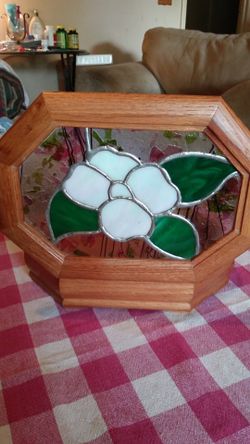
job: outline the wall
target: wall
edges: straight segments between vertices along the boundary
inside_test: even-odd
[[[175,27],[185,27],[186,0],[173,0],[172,6],[162,6],[157,4],[157,0],[73,0],[69,2],[65,0],[22,0],[20,4],[22,12],[30,12],[34,8],[38,9],[39,14],[46,24],[63,24],[66,28],[75,27],[79,30],[80,47],[94,53],[113,53],[115,63],[141,59],[141,46],[144,33],[147,29],[158,26]],[[55,60],[50,57],[43,58],[40,62],[36,58],[31,62],[23,57],[21,61],[18,57],[6,59],[16,70],[21,77],[32,99],[42,90],[52,90],[57,89],[57,79],[54,69]],[[5,39],[5,31],[3,20],[0,29],[0,40]],[[4,5],[7,1],[0,1],[0,11],[4,13]]]

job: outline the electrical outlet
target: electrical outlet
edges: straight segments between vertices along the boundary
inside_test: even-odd
[[[90,54],[88,55],[80,55],[76,57],[76,65],[78,66],[91,65],[95,65],[112,64],[112,54]]]

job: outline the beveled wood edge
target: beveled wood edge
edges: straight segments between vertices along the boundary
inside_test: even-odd
[[[148,94],[106,93],[90,93],[78,92],[68,93],[62,92],[56,93],[44,92],[43,96],[51,116],[54,121],[66,126],[73,126],[94,127],[106,128],[107,126],[111,128],[146,129],[156,129],[163,130],[172,127],[183,131],[190,129],[201,131],[207,126],[218,106],[221,98],[214,96],[191,96]]]
[[[249,132],[220,96],[194,96],[145,94],[93,93],[43,92],[32,104],[0,141],[0,163],[19,165],[42,141],[54,129],[59,126],[107,127],[116,128],[124,128],[161,130],[169,129],[206,131],[207,126],[217,134],[221,134],[227,145],[230,144],[233,151],[239,150],[250,159],[249,150],[245,148],[249,142]],[[34,117],[38,120],[34,126]],[[229,140],[228,133],[233,141]],[[250,169],[249,163],[246,169]],[[225,129],[221,130],[224,124]]]
[[[11,165],[20,166],[23,162],[55,128],[55,124],[54,123],[42,94],[41,94],[17,120],[13,125],[0,139],[0,163],[7,165]]]
[[[64,307],[87,307],[85,308],[94,307],[106,308],[135,309],[142,309],[149,310],[165,310],[181,312],[180,311],[186,312],[190,312],[193,307],[191,303],[187,302],[170,302],[166,301],[158,302],[147,300],[144,301],[138,300],[129,301],[120,299],[115,300],[111,300],[107,298],[103,300],[88,298],[84,299],[78,298],[74,298],[70,299],[66,298],[62,298],[60,301]]]
[[[208,268],[206,271],[206,275],[204,278],[201,274],[201,279],[196,281],[194,288],[194,293],[193,298],[191,304],[193,308],[200,304],[201,302],[209,296],[218,291],[225,286],[229,279],[231,271],[233,267],[233,262],[229,262],[228,264],[224,264],[223,269],[218,267],[217,273],[213,273],[213,280],[207,280],[206,278],[209,273]]]
[[[225,154],[227,158],[234,166],[237,170],[241,176],[242,181],[241,186],[239,198],[236,211],[234,226],[234,230],[239,233],[240,233],[246,205],[248,189],[249,185],[249,172],[245,169],[243,164],[239,162],[235,155],[230,152],[228,152],[225,146],[211,130],[210,128],[205,129],[205,133],[216,146],[217,148],[221,150],[223,154]]]
[[[180,276],[187,282],[193,282],[194,278],[192,265],[191,261],[184,261],[160,259],[159,260],[147,259],[110,258],[88,257],[76,257],[72,255],[68,255],[65,259],[60,276],[60,278],[80,278],[98,280],[107,279],[117,281],[121,280],[133,281],[154,282],[158,283],[163,282],[179,282]]]
[[[244,218],[243,218],[241,230],[242,234],[250,238],[250,176],[248,182],[248,187],[245,205],[244,210]]]
[[[239,233],[243,232],[242,231],[242,226],[244,222],[244,219],[246,219],[246,208],[249,203],[248,193],[249,183],[249,177],[244,176],[242,182],[236,211],[234,225],[234,230]]]
[[[177,301],[188,302],[192,301],[194,286],[194,281],[189,283],[184,280],[177,282],[169,282],[166,286],[166,282],[157,282],[131,281],[125,280],[113,281],[111,275],[110,278],[101,280],[76,278],[76,279],[69,278],[69,279],[60,278],[59,286],[60,290],[60,294],[64,297],[69,299],[77,297],[85,299],[86,297],[97,299],[123,299],[129,301],[137,298],[142,301],[150,299],[153,301],[157,302],[169,300],[173,302]]]
[[[220,140],[224,145],[229,152],[242,166],[249,174],[250,170],[250,132],[248,129],[229,106],[222,98],[208,126],[208,131],[205,129],[205,133],[209,134],[209,130],[213,132]]]
[[[245,251],[250,248],[250,237],[243,234],[238,235],[234,232],[231,232],[223,238],[219,240],[213,245],[196,257],[191,261],[194,268],[195,274],[199,267],[199,270],[201,266],[207,266],[211,267],[211,271],[221,264],[226,264],[231,262]]]
[[[13,126],[0,140],[0,162],[7,165],[20,165],[55,128],[62,126],[113,128],[121,128],[161,130],[167,129],[203,131],[208,125],[219,105],[220,97],[166,95],[152,94],[86,93],[54,92],[43,92],[18,119]]]
[[[5,228],[10,227],[19,223],[23,221],[22,194],[21,196],[20,181],[19,172],[18,168],[12,165],[11,166],[7,166],[0,163],[0,226],[0,230],[4,230]]]
[[[3,233],[28,255],[34,259],[50,273],[55,277],[59,277],[66,254],[62,252],[53,245],[43,234],[38,232],[35,228],[25,222],[23,222],[4,230],[3,229]]]
[[[204,131],[204,133],[211,141],[227,158],[235,167],[242,175],[249,175],[249,173],[246,162],[242,161],[242,157],[241,155],[239,160],[238,156],[238,149],[236,145],[234,143],[233,147],[233,151],[228,150],[228,146],[220,140],[218,136],[211,128],[211,127],[213,123],[213,119],[212,119],[210,124]],[[248,142],[250,143],[250,139]]]

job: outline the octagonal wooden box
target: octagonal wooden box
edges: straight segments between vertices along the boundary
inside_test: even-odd
[[[47,289],[66,306],[97,306],[179,310],[189,311],[204,299],[227,283],[234,258],[250,247],[250,143],[249,132],[220,97],[214,97],[91,93],[43,93],[37,99],[0,141],[0,230],[22,249],[32,277]],[[241,175],[242,183],[233,230],[219,241],[190,261],[101,258],[79,257],[63,253],[43,235],[25,221],[23,210],[19,171],[23,162],[52,130],[61,126],[165,130],[191,131],[203,131],[235,167]]]

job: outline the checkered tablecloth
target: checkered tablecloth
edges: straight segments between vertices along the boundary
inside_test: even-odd
[[[64,309],[31,280],[23,261],[23,253],[12,243],[0,234],[0,370],[1,374],[0,391],[0,444],[69,444],[84,443],[107,444],[111,443],[142,444],[206,444],[215,442],[221,444],[250,444],[250,330],[250,252],[245,253],[237,260],[228,285],[216,295],[209,298],[190,314],[136,310],[100,309]]]

